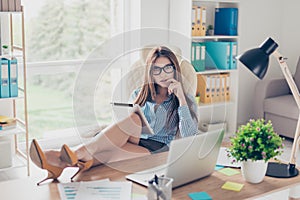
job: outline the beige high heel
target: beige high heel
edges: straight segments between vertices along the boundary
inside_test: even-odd
[[[29,152],[31,160],[36,164],[39,168],[44,169],[48,171],[48,176],[44,179],[37,183],[37,185],[39,185],[45,181],[49,179],[52,179],[57,180],[57,179],[62,173],[64,169],[60,167],[48,164],[46,157],[44,153],[38,143],[34,138],[30,146],[30,150]]]
[[[78,160],[78,159],[75,153],[65,144],[64,144],[61,149],[61,160],[65,161],[66,162],[71,166],[75,166],[79,167],[79,169],[71,178],[72,182],[77,175],[85,171],[86,171],[92,167],[93,163],[93,159],[92,159],[88,161],[84,161]]]

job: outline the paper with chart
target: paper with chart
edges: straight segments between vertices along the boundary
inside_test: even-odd
[[[86,199],[84,198],[91,199],[95,199],[91,197],[95,197],[97,199],[121,199],[120,196],[123,199],[131,199],[131,182],[112,182],[108,179],[101,179],[103,180],[91,181],[80,182],[60,183],[58,184],[58,188],[61,200],[67,200]]]
[[[61,200],[72,200],[76,199],[76,198],[78,191],[79,187],[81,184],[85,184],[85,182],[71,182],[67,183],[59,183],[58,185],[58,189],[60,196]],[[91,181],[89,182],[92,184],[97,184],[101,182],[109,182],[109,179],[101,179],[103,180]]]
[[[76,200],[126,200],[131,200],[131,195],[132,183],[127,181],[118,182],[114,182],[110,181],[108,182],[101,182],[96,184],[92,182],[85,182],[84,184],[80,184],[79,188],[77,193]]]

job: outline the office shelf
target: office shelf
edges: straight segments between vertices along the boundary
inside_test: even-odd
[[[26,71],[25,33],[24,14],[24,9],[22,5],[21,11],[17,12],[0,12],[0,17],[4,17],[8,16],[9,24],[9,37],[8,41],[10,42],[10,52],[8,55],[6,54],[0,56],[0,59],[4,58],[7,59],[18,59],[18,85],[23,87],[19,87],[18,97],[0,98],[0,104],[6,101],[13,102],[10,104],[12,106],[11,113],[9,117],[17,119],[17,126],[13,128],[0,131],[0,141],[6,137],[13,137],[14,146],[14,150],[12,154],[12,167],[5,168],[1,168],[0,171],[12,169],[16,167],[25,166],[27,167],[27,172],[28,176],[30,175],[29,162],[29,158],[28,154],[29,146],[28,140],[29,136],[28,131],[28,125],[27,102],[27,86],[26,82],[27,78]],[[19,147],[18,140],[18,136],[21,136],[25,138],[25,152],[22,152]],[[21,45],[17,46],[14,38],[15,34],[21,34]],[[20,28],[21,31],[15,31],[13,26],[14,21],[20,21],[20,23],[16,23]],[[0,115],[6,115],[2,113],[0,109]],[[18,106],[19,102],[21,106]],[[17,107],[19,108],[17,113]]]
[[[170,3],[170,30],[178,32],[185,36],[184,45],[181,44],[182,52],[187,59],[192,58],[192,42],[199,42],[204,43],[209,41],[224,42],[238,42],[240,35],[215,35],[195,36],[192,35],[192,22],[199,23],[192,18],[195,16],[193,12],[193,6],[201,6],[205,7],[206,13],[205,26],[214,25],[215,16],[215,8],[239,8],[239,0],[192,0],[188,1],[176,0],[172,0]],[[237,127],[238,84],[238,65],[236,69],[220,70],[218,69],[208,70],[206,65],[206,70],[197,73],[198,81],[202,79],[199,77],[211,74],[217,76],[221,74],[229,74],[230,80],[229,87],[230,101],[207,103],[200,103],[198,107],[199,119],[200,123],[211,123],[222,120],[227,123],[227,133],[231,134],[235,132]],[[179,44],[175,37],[170,39],[170,43]],[[197,91],[199,93],[198,88]]]

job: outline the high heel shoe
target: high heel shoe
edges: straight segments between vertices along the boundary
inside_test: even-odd
[[[71,166],[75,166],[80,168],[79,169],[71,178],[71,181],[79,174],[85,171],[86,171],[92,167],[93,163],[93,159],[89,160],[90,161],[86,161],[78,160],[78,159],[75,153],[65,144],[64,144],[61,149],[61,160],[62,160],[66,162]]]
[[[37,183],[37,185],[39,185],[45,181],[49,179],[52,179],[57,180],[57,179],[61,174],[62,173],[64,168],[48,164],[46,157],[44,153],[39,145],[35,139],[34,138],[30,146],[30,151],[29,151],[31,159],[39,168],[44,169],[48,171],[48,176],[44,179]]]

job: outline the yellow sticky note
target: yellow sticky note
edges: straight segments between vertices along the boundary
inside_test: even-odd
[[[241,173],[237,170],[230,168],[224,168],[218,171],[219,172],[220,172],[228,176],[232,176],[233,175]]]
[[[235,191],[239,192],[242,188],[243,188],[244,184],[241,184],[233,182],[227,181],[221,188],[223,189]]]

